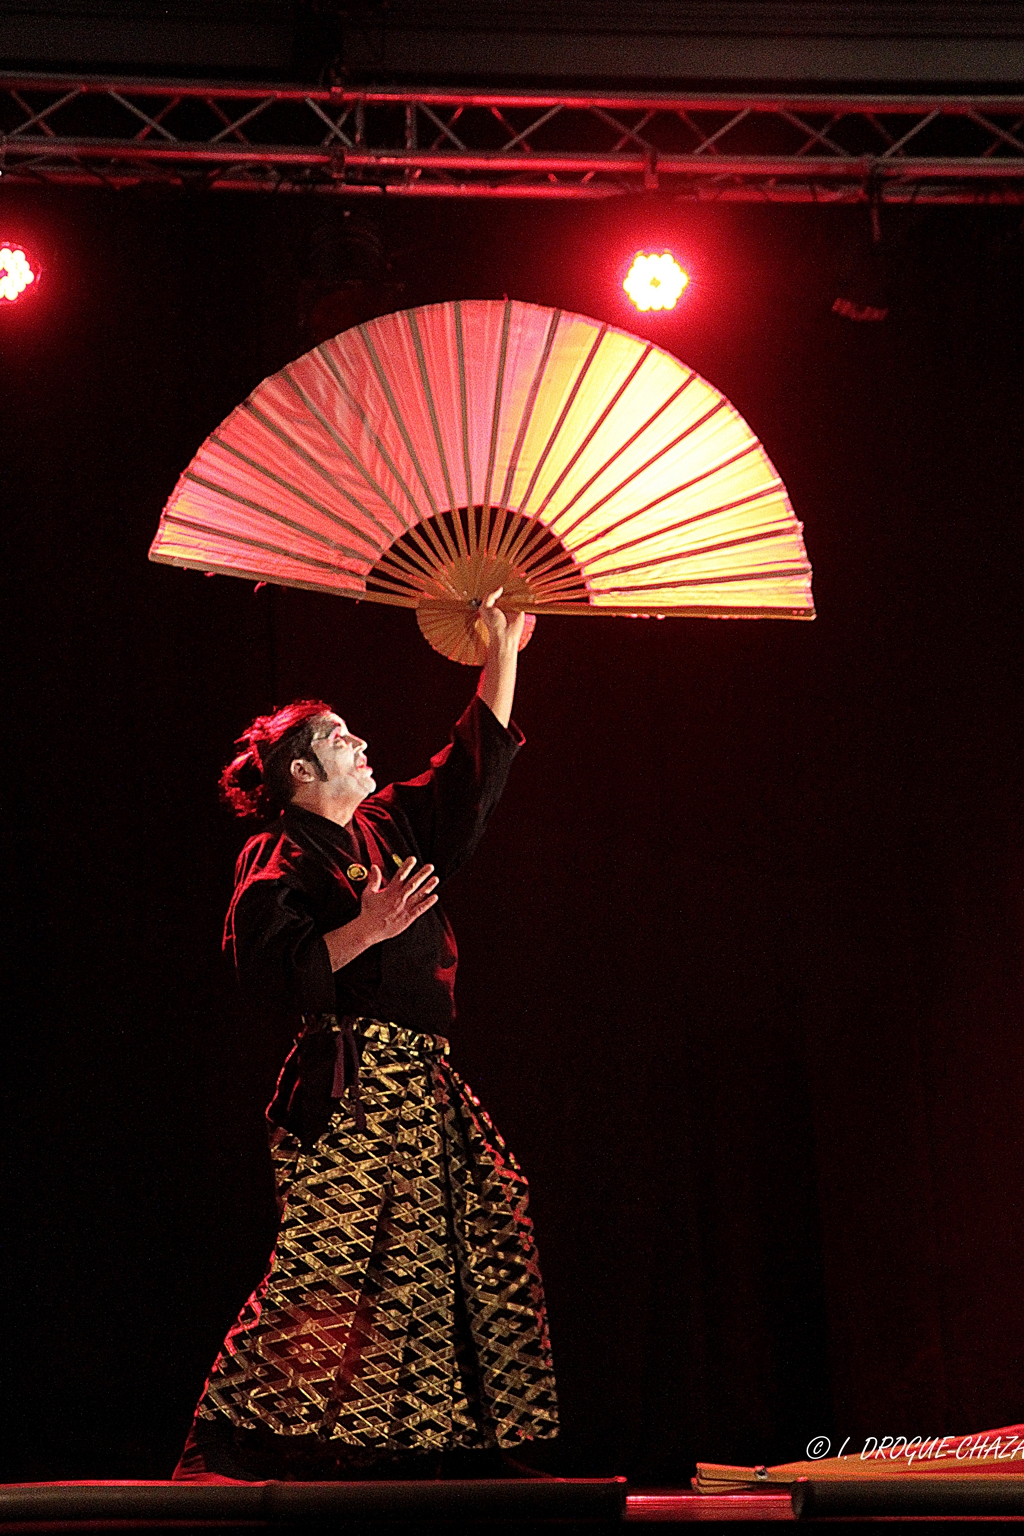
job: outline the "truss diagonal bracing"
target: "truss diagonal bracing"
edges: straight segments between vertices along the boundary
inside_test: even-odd
[[[478,91],[458,89],[334,89],[22,75],[0,77],[0,169],[7,180],[128,187],[159,183],[237,190],[337,192],[369,195],[600,198],[655,188],[677,196],[735,200],[845,201],[863,198],[927,202],[1024,202],[1024,96],[769,95]]]

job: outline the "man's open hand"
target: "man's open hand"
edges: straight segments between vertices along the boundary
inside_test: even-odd
[[[416,859],[410,856],[402,863],[391,880],[385,883],[380,867],[373,865],[363,892],[358,923],[367,947],[398,935],[438,901],[436,890],[440,880],[434,875],[434,865],[426,864],[416,871]]]

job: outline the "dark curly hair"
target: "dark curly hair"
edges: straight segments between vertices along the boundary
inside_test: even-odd
[[[320,700],[297,700],[269,715],[257,717],[235,742],[242,750],[223,770],[219,779],[221,797],[238,817],[271,816],[291,801],[293,788],[289,770],[291,762],[298,758],[308,761],[320,779],[326,779],[326,773],[311,748],[315,722],[321,716],[332,712],[331,706]]]

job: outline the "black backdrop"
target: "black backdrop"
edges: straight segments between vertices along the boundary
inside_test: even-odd
[[[893,215],[899,294],[887,323],[855,326],[830,314],[835,275],[863,210],[392,204],[381,211],[408,303],[502,294],[589,312],[659,337],[727,393],[765,441],[805,522],[820,618],[808,624],[542,620],[523,661],[517,716],[530,739],[483,848],[447,898],[463,952],[456,1061],[493,1113],[532,1178],[566,1426],[553,1468],[680,1482],[696,1458],[752,1462],[799,1457],[812,1435],[938,1434],[1022,1419],[1021,745],[1016,686],[1020,641],[1024,268],[1017,211],[949,210]],[[429,651],[409,614],[154,567],[144,558],[163,501],[200,440],[261,377],[304,349],[296,297],[302,241],[324,206],[305,199],[4,191],[0,234],[23,239],[45,266],[38,293],[0,315],[5,540],[16,659],[5,755],[11,882],[11,1160],[6,1478],[167,1476],[218,1340],[262,1268],[273,1230],[260,1116],[280,1048],[239,1019],[217,947],[240,829],[218,808],[212,784],[234,736],[253,713],[297,694],[325,694],[369,739],[380,776],[408,775],[440,744],[474,680]],[[695,282],[676,319],[626,317],[614,294],[622,254],[666,238],[690,256]]]

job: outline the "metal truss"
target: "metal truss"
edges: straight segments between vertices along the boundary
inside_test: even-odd
[[[161,184],[231,190],[448,197],[591,199],[655,190],[683,198],[754,201],[1024,202],[1024,96],[811,95],[549,92],[446,89],[331,89],[36,75],[0,76],[0,170],[5,181],[134,187]]]

